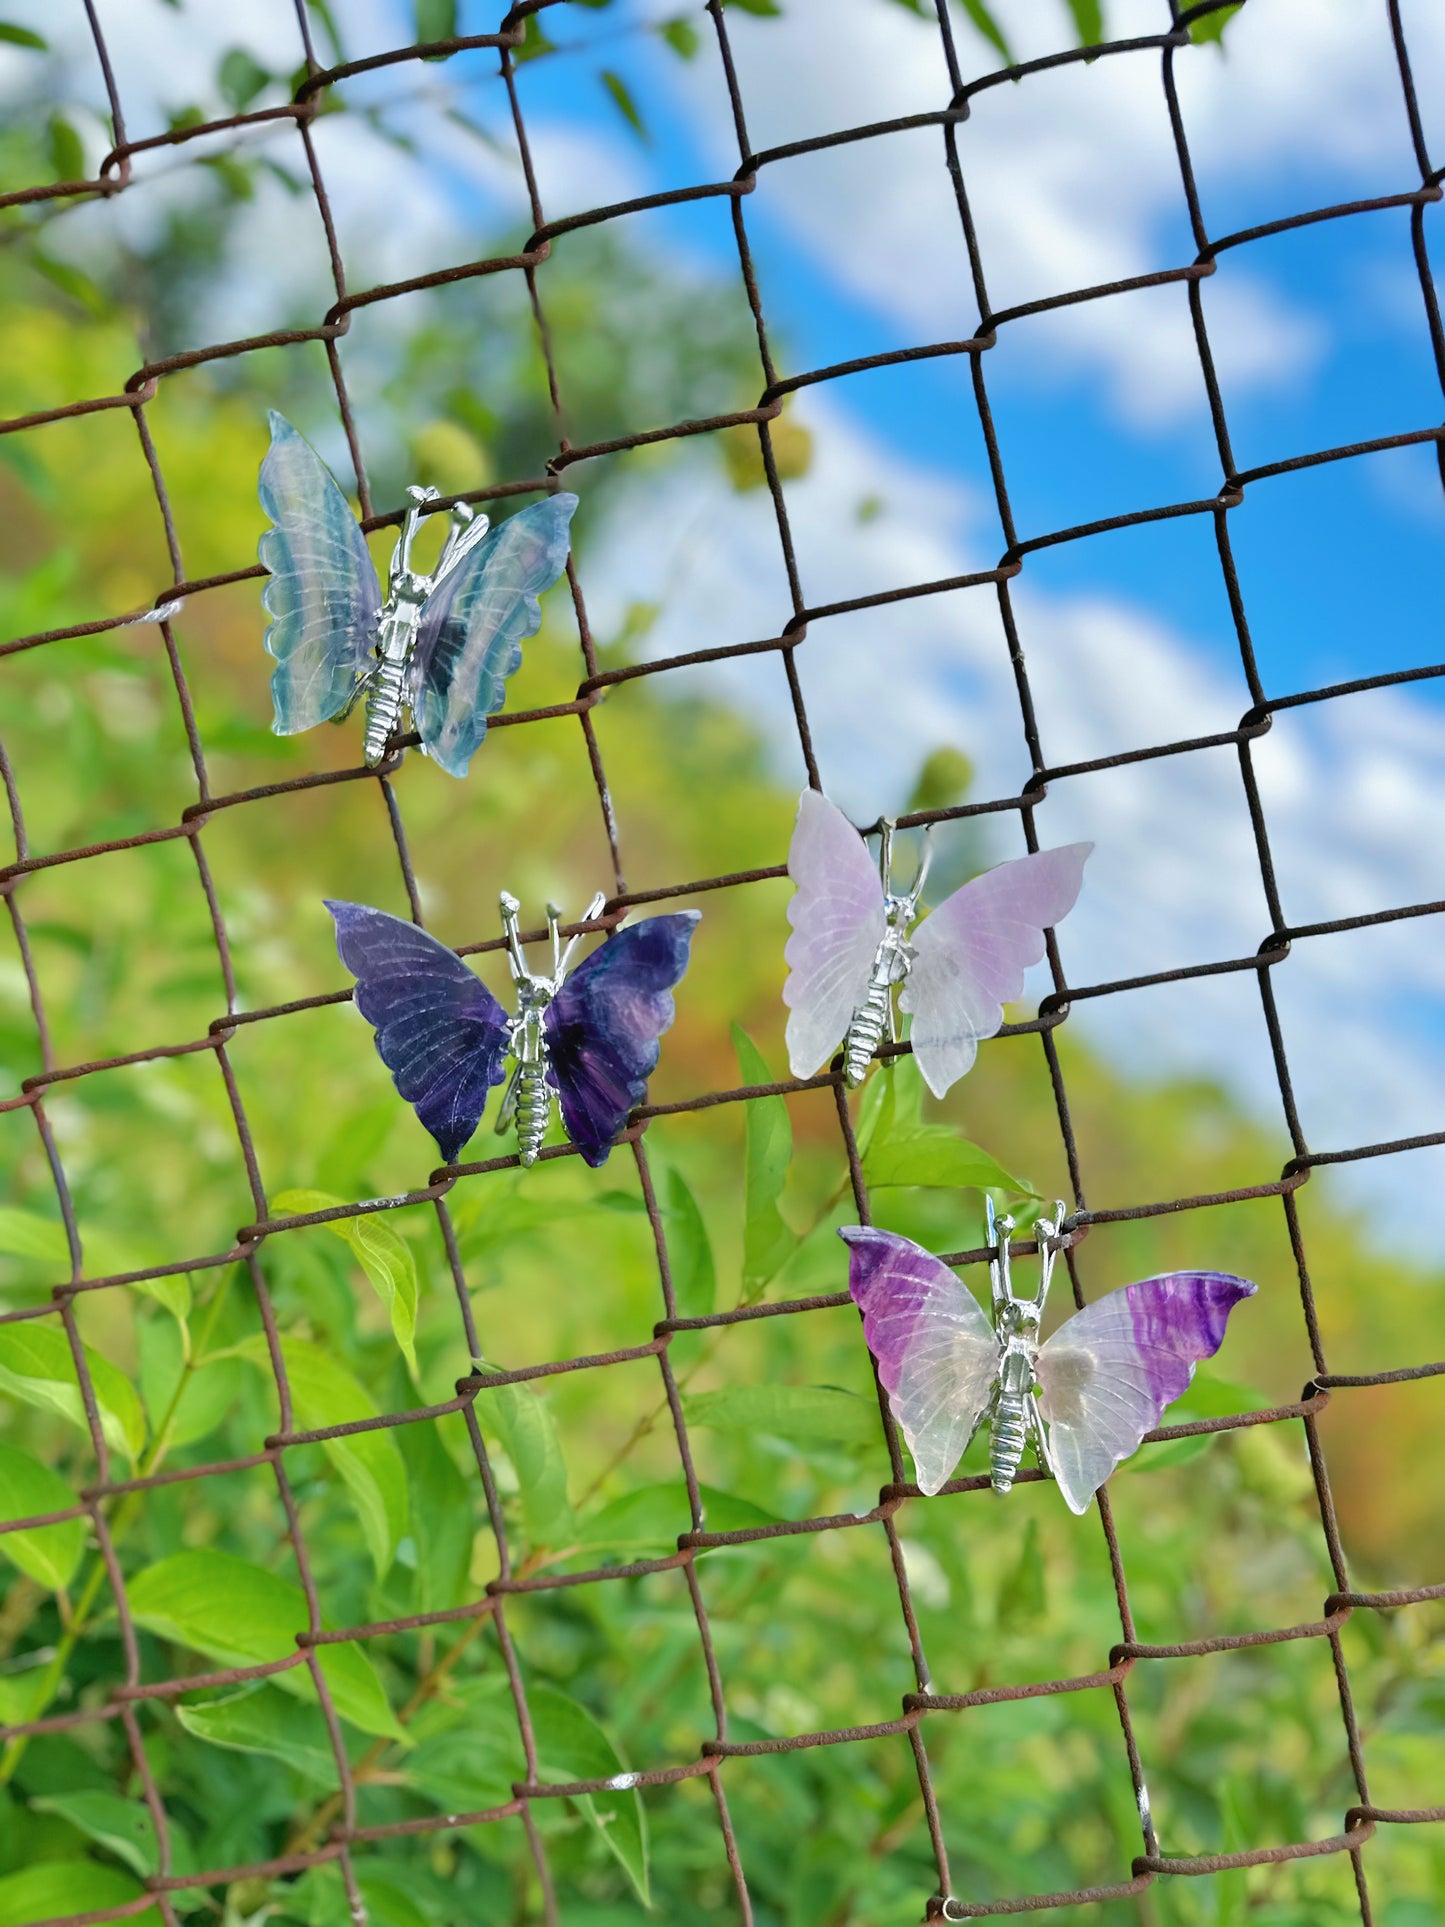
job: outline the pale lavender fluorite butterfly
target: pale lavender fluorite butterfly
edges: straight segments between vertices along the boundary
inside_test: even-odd
[[[1117,1464],[1132,1453],[1190,1382],[1198,1362],[1218,1352],[1232,1308],[1257,1288],[1244,1278],[1212,1272],[1176,1272],[1116,1289],[1072,1316],[1041,1346],[1036,1336],[1046,1278],[1038,1299],[1016,1299],[1007,1283],[1006,1248],[1002,1292],[995,1277],[995,1324],[951,1267],[906,1237],[870,1227],[847,1227],[839,1232],[850,1247],[850,1287],[894,1417],[914,1457],[920,1491],[931,1495],[944,1486],[981,1422],[991,1427],[993,1483],[1006,1491],[1030,1436],[1072,1510],[1080,1514]]]
[[[787,866],[797,889],[788,912],[793,931],[784,953],[791,970],[782,994],[790,1010],[786,1038],[794,1076],[812,1077],[844,1039],[848,1082],[858,1083],[889,1014],[890,983],[901,983],[900,1008],[911,1017],[910,1041],[921,1072],[933,1093],[940,1097],[973,1066],[979,1041],[995,1034],[1003,1022],[1003,1005],[1022,995],[1025,969],[1045,956],[1044,933],[1073,908],[1092,843],[1080,843],[1027,855],[978,876],[950,895],[915,930],[916,897],[893,894],[855,827],[820,791],[803,791]]]

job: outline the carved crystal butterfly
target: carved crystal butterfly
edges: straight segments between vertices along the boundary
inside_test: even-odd
[[[260,538],[259,558],[270,574],[261,600],[272,617],[263,645],[278,663],[271,680],[275,733],[288,736],[346,716],[359,699],[365,702],[364,760],[376,767],[408,709],[426,753],[453,776],[463,777],[521,659],[521,642],[540,627],[539,596],[556,582],[566,565],[575,495],[560,492],[519,512],[494,529],[463,503],[453,508],[444,547],[430,575],[413,569],[410,556],[420,523],[438,497],[432,488],[411,487],[411,505],[390,563],[384,601],[361,529],[332,476],[302,436],[274,410],[270,416],[272,442],[260,470],[260,503],[275,526]]]
[[[376,1047],[402,1095],[434,1138],[444,1161],[451,1163],[479,1126],[491,1088],[504,1081],[508,1056],[516,1063],[496,1126],[502,1133],[515,1118],[521,1163],[531,1165],[539,1154],[556,1097],[567,1135],[589,1165],[601,1166],[658,1061],[661,1035],[675,1018],[671,991],[687,969],[691,939],[701,914],[691,910],[643,920],[616,932],[572,969],[568,969],[578,938],[562,949],[557,906],[547,905],[552,969],[547,976],[528,972],[519,936],[517,900],[503,892],[501,908],[518,1008],[513,1017],[455,953],[416,925],[364,905],[329,900],[340,957],[357,980],[355,1004],[375,1030]],[[582,921],[596,917],[606,898],[597,896]]]
[[[791,1012],[785,1031],[792,1071],[799,1079],[815,1075],[843,1039],[845,1080],[851,1088],[861,1082],[883,1035],[894,1036],[893,985],[900,985],[899,1006],[911,1017],[910,1042],[924,1079],[938,1097],[971,1068],[979,1041],[995,1034],[1003,1023],[1003,1005],[1022,995],[1025,969],[1045,956],[1044,931],[1065,917],[1076,901],[1091,843],[1064,846],[1004,863],[953,892],[913,931],[929,859],[926,851],[910,890],[895,893],[891,873],[892,823],[884,822],[876,867],[859,832],[820,791],[803,791],[787,867],[797,887],[787,915],[794,929],[784,951],[790,970],[782,995]]]
[[[988,1203],[993,1325],[953,1269],[908,1238],[871,1227],[844,1227],[839,1234],[850,1246],[849,1286],[893,1414],[913,1455],[920,1491],[931,1496],[946,1483],[981,1423],[990,1427],[990,1475],[995,1491],[1009,1491],[1028,1445],[1057,1482],[1070,1509],[1081,1514],[1117,1464],[1134,1452],[1165,1410],[1190,1385],[1197,1363],[1219,1351],[1232,1308],[1258,1288],[1244,1278],[1212,1272],[1174,1272],[1114,1290],[1075,1314],[1041,1345],[1039,1327],[1058,1251],[1064,1206],[1039,1225],[1040,1283],[1035,1297],[1016,1296],[1010,1279],[1010,1218],[996,1219]]]

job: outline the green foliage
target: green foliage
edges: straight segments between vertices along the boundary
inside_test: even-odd
[[[389,1313],[391,1329],[414,1377],[417,1370],[415,1346],[418,1288],[416,1264],[409,1246],[382,1217],[367,1215],[330,1220],[323,1228],[348,1245]],[[343,1198],[319,1190],[289,1190],[279,1194],[270,1202],[276,1214],[299,1215],[344,1204]]]
[[[1222,4],[1189,23],[1190,40],[1197,44],[1216,44],[1222,46],[1225,31],[1230,21],[1241,9],[1244,0],[1238,0],[1238,4]]]
[[[695,57],[701,45],[700,35],[691,21],[685,15],[660,23],[657,31],[669,47],[681,58],[689,61]]]
[[[1104,14],[1102,0],[1066,0],[1081,47],[1099,44],[1105,37]]]
[[[744,1302],[756,1301],[797,1248],[799,1237],[783,1216],[777,1204],[786,1181],[793,1148],[792,1130],[785,1099],[777,1095],[750,1099],[745,1114],[744,1212],[742,1280]],[[775,1081],[766,1062],[741,1026],[735,1023],[731,1029],[740,1071],[746,1086],[766,1086]]]
[[[824,1386],[740,1385],[713,1392],[697,1394],[685,1399],[684,1411],[689,1425],[747,1433],[757,1433],[788,1440],[822,1440],[840,1443],[871,1444],[877,1439],[880,1421],[876,1405],[850,1392]]]
[[[48,43],[41,35],[30,29],[8,22],[0,22],[0,42],[38,51],[48,51]]]
[[[0,1534],[0,1552],[40,1585],[55,1591],[67,1587],[73,1578],[83,1550],[86,1522],[77,1519]],[[0,1522],[35,1517],[71,1509],[74,1503],[69,1487],[56,1472],[13,1447],[0,1443]]]
[[[644,144],[650,144],[651,137],[630,90],[621,76],[611,69],[601,69],[598,74],[604,89],[628,125]]]
[[[143,1890],[137,1881],[113,1869],[81,1860],[42,1861],[20,1871],[0,1877],[0,1927],[26,1927],[30,1923],[108,1908],[119,1908],[141,1897]],[[160,1915],[154,1907],[125,1916],[148,1927],[159,1927]]]
[[[541,1772],[562,1781],[614,1778],[626,1774],[625,1763],[597,1721],[580,1704],[551,1688],[537,1688],[529,1696]],[[644,1906],[650,1905],[646,1815],[637,1791],[619,1787],[609,1794],[581,1795],[577,1804],[595,1827],[608,1850],[619,1862]]]
[[[71,1347],[63,1331],[34,1321],[0,1327],[0,1390],[29,1405],[58,1414],[83,1430],[88,1430],[88,1419]],[[102,1433],[108,1446],[135,1461],[145,1443],[146,1425],[141,1403],[130,1383],[109,1361],[84,1346],[84,1356],[97,1403]]]
[[[135,1621],[148,1630],[214,1660],[220,1667],[241,1667],[284,1659],[296,1653],[296,1632],[305,1630],[308,1615],[301,1587],[222,1551],[180,1551],[139,1573],[127,1588]],[[404,1739],[373,1668],[362,1649],[348,1643],[318,1647],[320,1664],[338,1714],[365,1732]],[[276,1674],[276,1685],[309,1701],[317,1694],[307,1667],[301,1666]]]
[[[547,1401],[524,1385],[503,1383],[487,1388],[477,1407],[484,1429],[492,1429],[508,1455],[521,1494],[523,1519],[529,1539],[538,1548],[557,1543],[571,1533],[571,1512],[567,1492],[567,1472],[554,1418]]]

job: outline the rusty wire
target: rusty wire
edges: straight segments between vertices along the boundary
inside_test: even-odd
[[[1322,1347],[1295,1193],[1317,1167],[1445,1144],[1445,1132],[1321,1152],[1309,1149],[1297,1116],[1271,978],[1297,940],[1443,911],[1427,902],[1308,926],[1289,926],[1280,905],[1251,751],[1279,710],[1445,674],[1445,663],[1271,698],[1260,679],[1231,550],[1228,516],[1252,486],[1301,469],[1395,447],[1434,442],[1445,478],[1445,428],[1435,425],[1237,471],[1199,292],[1221,251],[1310,224],[1408,206],[1413,252],[1437,373],[1445,390],[1445,335],[1426,254],[1423,211],[1443,194],[1425,139],[1397,0],[1388,0],[1388,26],[1420,180],[1394,194],[1309,211],[1214,239],[1202,220],[1173,73],[1191,23],[1227,2],[1171,7],[1170,31],[1052,55],[964,83],[943,0],[936,7],[953,96],[936,110],[752,152],[721,0],[710,0],[740,159],[734,178],[666,191],[548,223],[538,196],[512,65],[529,15],[567,0],[520,0],[494,32],[399,48],[326,70],[316,61],[304,0],[295,0],[308,73],[290,104],[130,142],[93,0],[84,0],[113,119],[114,143],[96,177],[0,195],[0,205],[120,194],[136,152],[282,118],[295,122],[327,240],[336,299],[317,325],[198,348],[141,366],[118,394],[84,398],[0,424],[7,434],[106,409],[131,412],[166,536],[174,578],[154,598],[194,766],[198,797],[169,828],[31,857],[16,784],[0,747],[17,855],[0,876],[29,988],[44,1069],[0,1110],[30,1110],[53,1176],[73,1271],[46,1306],[3,1313],[0,1322],[59,1316],[71,1346],[98,1473],[75,1508],[1,1524],[3,1532],[86,1518],[109,1570],[127,1670],[105,1703],[2,1729],[3,1738],[119,1721],[159,1838],[160,1868],[141,1899],[48,1924],[53,1927],[124,1918],[153,1906],[174,1927],[176,1892],[336,1862],[356,1921],[367,1919],[352,1863],[356,1843],[521,1817],[549,1921],[560,1917],[532,1807],[609,1784],[541,1782],[523,1680],[506,1625],[509,1597],[680,1568],[689,1587],[717,1730],[694,1758],[629,1776],[638,1787],[707,1778],[742,1922],[754,1917],[725,1791],[728,1758],[907,1734],[937,1868],[937,1893],[919,1900],[930,1920],[1030,1912],[1136,1895],[1156,1881],[1340,1852],[1349,1856],[1364,1927],[1374,1922],[1364,1851],[1376,1829],[1445,1820],[1445,1807],[1388,1810],[1372,1805],[1340,1631],[1350,1616],[1445,1598],[1442,1585],[1375,1594],[1351,1589],[1315,1419],[1334,1391],[1445,1373],[1445,1362],[1364,1375],[1331,1373]],[[406,743],[378,770],[345,769],[215,796],[168,617],[194,595],[263,574],[257,565],[188,581],[145,409],[170,373],[267,347],[324,342],[367,529],[398,523],[404,510],[375,511],[336,346],[355,310],[406,293],[497,273],[523,276],[551,383],[558,447],[543,476],[510,479],[455,499],[477,501],[548,489],[571,463],[656,442],[755,424],[794,610],[779,635],[601,671],[575,567],[569,570],[585,672],[572,701],[493,718],[493,728],[576,714],[612,853],[615,885],[598,925],[635,905],[783,876],[782,864],[629,893],[590,711],[611,684],[684,666],[766,651],[781,654],[810,782],[819,780],[794,656],[814,625],[838,614],[972,586],[995,586],[1034,772],[1019,794],[902,817],[903,825],[1017,810],[1030,849],[1037,848],[1033,811],[1054,779],[1222,745],[1235,746],[1271,925],[1254,954],[1100,984],[1068,985],[1051,941],[1052,988],[1032,1020],[1006,1026],[1003,1034],[1036,1033],[1047,1063],[1074,1196],[1073,1228],[1277,1196],[1284,1212],[1315,1371],[1297,1403],[1157,1430],[1151,1440],[1272,1423],[1303,1426],[1334,1588],[1314,1622],[1159,1647],[1138,1642],[1107,1492],[1098,1507],[1113,1573],[1122,1636],[1097,1672],[953,1695],[932,1693],[896,1527],[900,1512],[916,1499],[884,1401],[879,1408],[893,1475],[870,1512],[709,1533],[669,1352],[673,1333],[847,1305],[846,1291],[679,1318],[645,1142],[652,1116],[830,1087],[860,1221],[869,1222],[868,1196],[837,1062],[827,1074],[641,1107],[626,1130],[655,1244],[663,1312],[646,1344],[461,1380],[449,1402],[322,1429],[298,1430],[260,1255],[265,1240],[299,1227],[430,1201],[440,1223],[469,1352],[480,1353],[446,1198],[458,1179],[516,1166],[515,1155],[441,1167],[421,1190],[302,1214],[272,1217],[227,1049],[239,1027],[350,999],[350,990],[239,1012],[226,930],[207,868],[202,833],[215,812],[338,781],[380,784],[409,902],[420,923],[419,896],[391,779]],[[1050,769],[1044,762],[1009,590],[1032,552],[1106,531],[1181,516],[1210,517],[1251,702],[1236,729]],[[1066,63],[1155,51],[1197,255],[1188,264],[994,311],[968,202],[964,129],[976,93]],[[986,391],[987,355],[1010,320],[1167,282],[1185,285],[1219,460],[1220,486],[1212,498],[1166,504],[1019,540]],[[803,595],[769,429],[788,393],[849,374],[933,356],[967,357],[1006,547],[994,569],[810,608]],[[873,355],[779,378],[752,269],[744,207],[763,167],[792,156],[927,126],[939,129],[981,317],[976,336]],[[1054,1031],[1075,1001],[1226,972],[1255,973],[1293,1152],[1277,1177],[1230,1190],[1095,1208],[1088,1203]],[[757,406],[576,447],[567,441],[539,274],[558,235],[640,211],[711,197],[728,199],[763,378]],[[309,126],[327,89],[358,72],[470,50],[496,50],[529,192],[534,232],[522,250],[355,292],[349,290]],[[1134,1664],[1313,1638],[1328,1642],[1357,1797],[1334,1835],[1225,1854],[1165,1855],[1150,1821],[1127,1687]],[[917,1681],[895,1718],[873,1725],[737,1743],[729,1739],[721,1675],[693,1560],[701,1548],[877,1525],[886,1535]],[[1142,1815],[1142,1850],[1109,1885],[982,1901],[954,1893],[926,1748],[928,1723],[980,1704],[1109,1687]],[[693,1520],[671,1555],[577,1574],[517,1576],[475,1406],[487,1387],[649,1357],[658,1360]],[[21,909],[24,878],[42,869],[170,838],[188,841],[208,908],[229,1005],[204,1036],[86,1063],[56,1064]],[[50,1086],[141,1061],[212,1052],[225,1085],[255,1213],[230,1248],[127,1273],[87,1277],[71,1194],[44,1108]],[[367,1625],[326,1628],[285,1464],[288,1449],[360,1431],[425,1422],[451,1412],[464,1414],[499,1556],[499,1574],[470,1605]],[[78,1294],[235,1263],[247,1267],[270,1352],[280,1429],[246,1458],[115,1480],[74,1311]],[[144,1683],[135,1631],[104,1508],[114,1496],[269,1464],[285,1511],[309,1615],[290,1658]],[[360,1827],[353,1779],[317,1649],[330,1643],[490,1619],[510,1686],[527,1773],[499,1808]],[[340,1791],[340,1818],[322,1845],[261,1864],[174,1873],[164,1808],[136,1717],[137,1704],[295,1669],[307,1668],[329,1729]],[[129,612],[5,642],[0,657],[119,627],[142,612]],[[950,1480],[944,1493],[983,1490],[986,1477]],[[987,1252],[970,1249],[950,1262],[979,1263]],[[464,955],[497,948],[496,940],[463,945]]]

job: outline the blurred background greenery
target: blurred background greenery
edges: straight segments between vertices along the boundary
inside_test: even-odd
[[[1164,1852],[1226,1851],[1335,1833],[1354,1794],[1327,1644],[1309,1640],[1135,1669],[1127,1685]],[[1331,1586],[1301,1431],[1292,1422],[1144,1449],[1111,1486],[1139,1639],[1165,1643],[1314,1621]],[[57,250],[65,201],[10,211],[0,254],[4,416],[116,391],[139,362],[189,345],[190,317],[229,253],[266,158],[213,149],[191,163],[195,192],[140,234]],[[889,1474],[856,1317],[840,1308],[674,1338],[712,1527],[868,1511]],[[883,1528],[870,1524],[706,1553],[697,1562],[735,1740],[889,1720],[913,1680]],[[1104,1689],[936,1715],[923,1728],[958,1894],[977,1899],[1126,1879],[1140,1829],[1112,1696]],[[1098,1516],[1072,1519],[1047,1486],[1023,1485],[1003,1506],[978,1493],[907,1506],[898,1517],[934,1687],[944,1692],[1096,1671],[1121,1630]],[[847,1177],[829,1093],[660,1118],[647,1131],[683,1313],[841,1289]],[[595,1174],[572,1159],[460,1181],[448,1199],[486,1360],[507,1367],[645,1343],[664,1308],[634,1160],[624,1151]],[[226,1003],[193,850],[182,838],[35,872],[17,888],[58,1065],[204,1037]],[[171,826],[198,794],[161,630],[143,623],[6,657],[3,740],[37,856]],[[428,291],[349,358],[379,507],[416,479],[455,489],[538,473],[557,442],[535,330],[515,275]],[[93,1275],[225,1252],[253,1210],[219,1067],[207,1051],[64,1081],[45,1100]],[[689,1517],[656,1365],[647,1358],[479,1399],[518,1569],[531,1575],[664,1555]],[[320,1227],[271,1237],[259,1253],[306,1426],[445,1400],[470,1365],[435,1212],[424,1204],[368,1220],[364,1241]],[[679,1570],[509,1600],[546,1778],[573,1779],[694,1760],[713,1723],[688,1588]],[[777,1927],[914,1922],[935,1882],[912,1753],[900,1736],[730,1762],[723,1777],[759,1921]],[[461,1605],[498,1572],[498,1557],[460,1416],[287,1454],[325,1619],[338,1626]],[[412,756],[395,784],[431,928],[458,945],[491,936],[497,889],[579,904],[611,874],[579,724],[568,717],[494,732],[463,788]],[[254,1293],[240,1266],[79,1297],[115,1466],[150,1472],[246,1457],[279,1424]],[[599,230],[557,253],[540,278],[577,440],[754,403],[756,347],[714,290]],[[633,889],[782,860],[797,792],[744,710],[662,675],[619,685],[596,715]],[[281,1656],[302,1616],[296,1563],[271,1471],[263,1465],[110,1503],[148,1680]],[[0,438],[0,603],[7,637],[149,605],[170,580],[162,528],[126,409]],[[488,1622],[337,1647],[335,1690],[365,1826],[502,1804],[523,1767],[495,1634]],[[366,780],[216,810],[202,835],[245,1009],[341,988],[323,895],[407,909],[379,786]],[[240,1866],[320,1844],[338,1806],[322,1715],[292,1674],[137,1710],[181,1870]],[[435,1155],[345,1004],[242,1027],[229,1051],[273,1210],[424,1185]],[[983,1180],[1017,1204],[1068,1192],[1052,1087],[1038,1038],[999,1040],[944,1105],[923,1104],[906,1064],[865,1094],[877,1220],[946,1250],[976,1241]],[[123,1905],[156,1865],[154,1831],[114,1722],[14,1743],[0,1760],[0,1924]],[[246,566],[262,527],[254,486],[272,406],[340,457],[325,352],[314,345],[255,353],[166,379],[148,412],[191,579]],[[1291,1400],[1311,1371],[1293,1257],[1276,1199],[1094,1230],[1079,1259],[1090,1294],[1179,1263],[1245,1272],[1262,1287],[1176,1417]],[[605,1802],[539,1801],[533,1807],[567,1923],[730,1917],[731,1887],[706,1783],[694,1779]],[[1056,1033],[1091,1201],[1114,1205],[1250,1184],[1278,1175],[1273,1140],[1208,1084],[1126,1081],[1064,1030]],[[78,1522],[1,1537],[0,1712],[10,1721],[102,1703],[124,1671],[119,1629],[99,1556]],[[662,1102],[782,1072],[783,883],[713,891],[651,1095]],[[1409,1475],[1435,1431],[1428,1385],[1341,1393],[1320,1422],[1356,1585],[1440,1581],[1439,1486]],[[272,737],[256,582],[194,596],[173,623],[215,797],[358,760],[356,728]],[[1365,1371],[1428,1360],[1445,1346],[1439,1278],[1383,1252],[1317,1176],[1299,1198],[1323,1332],[1336,1368]],[[1355,1617],[1343,1634],[1375,1800],[1389,1806],[1438,1798],[1441,1619],[1430,1606]],[[376,1927],[540,1919],[542,1903],[520,1819],[370,1845],[355,1860]],[[55,1320],[0,1326],[0,1504],[10,1519],[64,1508],[96,1472]],[[1348,1860],[1339,1855],[1156,1887],[1087,1915],[1107,1922],[1321,1924],[1359,1918]],[[7,1310],[43,1304],[66,1266],[53,1184],[29,1109],[0,1114],[0,1287]],[[1445,1854],[1421,1827],[1378,1835],[1368,1854],[1385,1927],[1422,1927],[1445,1916]],[[185,1892],[186,1912],[327,1926],[349,1917],[336,1869]],[[0,136],[5,186],[75,175],[82,140],[39,47],[33,105]],[[581,661],[571,606],[557,593],[508,698],[513,710],[571,698]],[[21,957],[0,941],[0,1096],[43,1067]],[[576,471],[581,580],[619,476],[598,462]],[[899,806],[966,794],[967,759],[940,744]],[[761,481],[748,431],[712,439],[735,488]],[[985,830],[939,837],[952,876],[993,860]],[[596,640],[609,666],[639,655],[655,610]],[[216,86],[240,110],[270,82],[232,59]],[[887,1130],[909,1138],[908,1186],[887,1163]],[[806,428],[784,424],[785,462],[807,468]],[[509,252],[523,236],[487,233],[475,255]],[[626,460],[665,469],[667,445]]]

